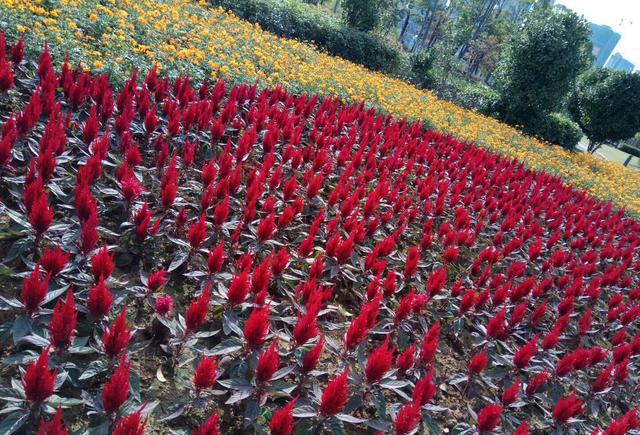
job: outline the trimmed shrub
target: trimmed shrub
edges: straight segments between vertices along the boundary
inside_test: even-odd
[[[568,150],[573,150],[583,136],[583,133],[579,126],[567,116],[561,113],[551,113],[543,118],[531,128],[531,133],[545,140],[559,145]]]

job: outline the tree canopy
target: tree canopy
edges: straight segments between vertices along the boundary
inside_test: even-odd
[[[569,100],[568,108],[573,118],[580,126],[593,144],[591,148],[595,150],[598,144],[608,141],[612,142],[632,138],[640,129],[640,111],[637,106],[640,101],[640,74],[624,72],[601,68],[596,68],[588,71],[579,78]]]

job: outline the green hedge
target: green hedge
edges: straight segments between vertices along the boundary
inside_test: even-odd
[[[398,76],[402,75],[408,63],[407,56],[384,40],[373,35],[350,28],[344,25],[321,9],[316,7],[292,0],[209,0],[213,5],[220,6],[233,12],[240,17],[251,22],[258,23],[263,29],[280,36],[308,42],[313,44],[331,54],[348,60],[366,67],[372,70]]]
[[[567,116],[561,113],[551,113],[541,119],[528,129],[531,133],[545,140],[559,145],[568,150],[573,150],[582,138],[583,133],[579,126]]]

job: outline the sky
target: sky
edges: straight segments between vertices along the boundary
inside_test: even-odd
[[[611,27],[615,31],[622,35],[620,40],[614,49],[612,53],[620,52],[622,56],[635,64],[636,71],[640,69],[640,0],[557,0],[555,4],[561,4],[573,10],[580,15],[583,15],[585,19],[596,24],[605,24]]]

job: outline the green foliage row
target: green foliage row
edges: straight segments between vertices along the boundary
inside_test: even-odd
[[[400,76],[406,68],[408,61],[407,56],[388,42],[368,33],[351,28],[328,16],[319,9],[302,3],[288,0],[209,0],[212,4],[223,7],[234,12],[238,16],[246,20],[257,23],[264,29],[277,35],[311,43],[332,55],[338,56],[373,70],[396,76]]]
[[[539,119],[537,123],[529,127],[531,133],[545,140],[559,145],[568,150],[573,150],[582,138],[583,134],[579,126],[563,113],[550,113]]]

